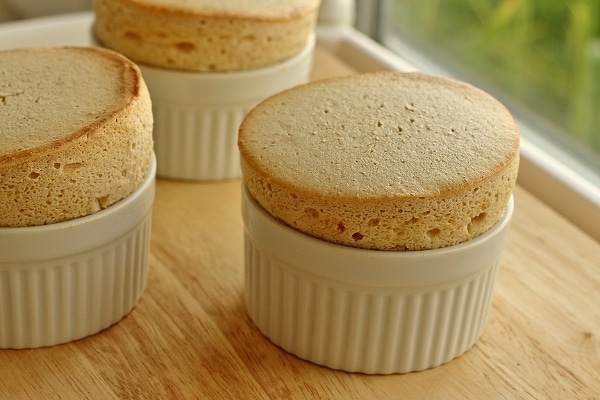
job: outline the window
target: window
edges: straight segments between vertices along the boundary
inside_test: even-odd
[[[378,0],[357,0],[356,25],[361,30],[422,70],[454,77],[467,81],[491,93],[508,106],[520,125],[523,139],[521,178],[527,188],[600,240],[600,18],[600,0]],[[579,207],[565,190],[581,199],[586,206]],[[597,218],[592,217],[584,210],[593,212]]]

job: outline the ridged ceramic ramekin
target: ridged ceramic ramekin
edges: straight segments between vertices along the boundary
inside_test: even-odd
[[[250,317],[263,334],[286,351],[308,361],[334,369],[372,374],[406,373],[436,367],[462,354],[474,345],[483,332],[492,300],[499,259],[508,232],[513,209],[512,196],[503,218],[486,233],[470,241],[440,249],[406,252],[373,251],[342,246],[317,239],[299,232],[277,221],[259,206],[244,188],[242,199],[242,213],[245,225],[245,300]]]
[[[292,58],[280,63],[263,68],[243,71],[223,72],[194,72],[170,70],[143,65],[139,65],[152,97],[154,120],[154,148],[157,156],[158,166],[157,175],[167,178],[200,181],[208,181],[234,179],[241,176],[237,139],[239,125],[248,111],[266,98],[281,91],[309,81],[316,37],[313,33],[302,50]]]
[[[96,333],[112,325],[129,313],[139,300],[146,284],[149,258],[151,213],[155,189],[156,162],[153,156],[149,170],[142,184],[129,196],[105,209],[87,216],[64,222],[40,226],[24,227],[0,227],[0,348],[32,348],[55,345],[79,339]]]

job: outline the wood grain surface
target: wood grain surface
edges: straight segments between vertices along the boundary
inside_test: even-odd
[[[34,350],[0,350],[0,399],[200,399],[204,398],[243,399],[359,399],[495,399],[600,399],[600,245],[520,187],[515,190],[515,213],[507,246],[502,256],[493,305],[483,337],[471,350],[447,364],[426,371],[401,375],[373,376],[335,371],[306,362],[284,352],[259,333],[249,319],[244,307],[242,221],[240,211],[240,182],[192,183],[158,180],[153,215],[152,243],[148,284],[142,299],[132,312],[117,324],[98,334],[72,343]],[[352,69],[319,47],[315,58],[314,79],[352,73]]]

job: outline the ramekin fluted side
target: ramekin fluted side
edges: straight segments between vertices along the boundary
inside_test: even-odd
[[[243,186],[242,193],[242,213],[244,224],[245,300],[249,316],[257,327],[266,337],[286,351],[308,361],[334,369],[372,374],[406,373],[436,367],[461,355],[476,343],[484,331],[492,301],[501,252],[507,236],[514,206],[512,196],[501,220],[487,232],[469,241],[439,249],[399,252],[360,249],[327,242],[300,232],[280,222],[264,210]]]
[[[473,346],[483,332],[490,307],[498,263],[494,261],[484,272],[449,286],[421,292],[395,294],[393,289],[360,287],[341,283],[304,273],[263,253],[250,238],[245,237],[246,304],[250,316],[261,332],[277,345],[299,357],[334,369],[375,374],[403,373],[422,370],[443,364],[460,355]]]
[[[155,121],[154,133],[155,147],[157,151],[158,175],[167,178],[202,181],[235,179],[241,175],[239,156],[237,145],[237,132],[242,120],[247,112],[256,104],[252,103],[238,104],[234,106],[204,107],[163,102],[159,99],[153,102]]]
[[[0,309],[0,348],[33,348],[53,345],[79,339],[100,331],[112,325],[129,313],[139,300],[146,284],[150,238],[151,216],[149,212],[137,227],[126,235],[92,251],[62,260],[53,260],[35,265],[24,265],[0,272],[0,290],[2,301]]]

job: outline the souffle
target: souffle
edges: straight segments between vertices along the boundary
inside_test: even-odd
[[[150,96],[137,66],[125,57],[110,50],[92,47],[50,47],[46,48],[22,48],[0,51],[0,227],[32,226],[56,223],[88,215],[108,207],[132,193],[143,181],[148,170],[152,154],[152,131],[153,121]]]
[[[316,23],[320,0],[253,0],[249,1],[227,0],[200,0],[196,1],[180,0],[94,0],[95,34],[102,45],[120,52],[138,63],[170,69],[193,71],[236,71],[259,68],[278,63],[298,53],[305,45]]]
[[[519,163],[519,134],[517,126],[509,111],[491,95],[466,83],[442,77],[420,73],[378,72],[312,82],[280,93],[261,103],[247,115],[240,128],[238,141],[244,183],[252,196],[273,217],[295,229],[328,242],[366,249],[401,251],[442,248],[470,240],[485,232],[501,219],[516,181]]]

